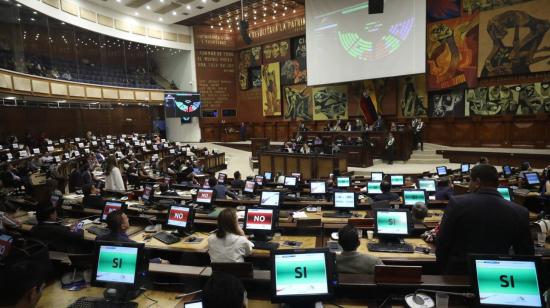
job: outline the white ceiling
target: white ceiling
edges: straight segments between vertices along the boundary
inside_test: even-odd
[[[158,23],[171,24],[205,13],[238,1],[240,0],[84,0],[92,3],[123,14],[136,17]]]

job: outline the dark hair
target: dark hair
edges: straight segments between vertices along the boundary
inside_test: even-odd
[[[390,182],[386,181],[382,181],[380,185],[381,191],[384,193],[389,192],[391,190],[391,186]]]
[[[122,215],[125,213],[121,210],[117,210],[110,212],[107,216],[106,221],[107,225],[111,232],[117,232],[121,231],[122,219]]]
[[[520,168],[521,171],[527,171],[530,167],[530,163],[527,161],[523,162],[522,161]]]
[[[168,186],[166,183],[161,183],[159,186],[159,188],[162,193],[167,192],[169,187]]]
[[[52,214],[56,212],[56,208],[50,205],[46,205],[44,206],[39,206],[38,211],[37,209],[36,217],[38,222],[43,222],[48,220]]]
[[[353,226],[348,224],[338,231],[338,242],[342,247],[344,251],[354,251],[359,247],[360,243],[357,233],[357,229]]]
[[[234,179],[240,179],[241,177],[241,173],[239,171],[235,171],[234,174]]]
[[[498,173],[495,167],[491,165],[487,164],[482,164],[474,166],[471,170],[471,180],[474,181],[479,180],[482,186],[497,187],[498,185]]]
[[[221,272],[214,272],[203,287],[203,294],[202,299],[204,308],[216,308],[220,307],[231,308],[242,308],[244,305],[245,291],[244,287],[239,279],[227,273]]]
[[[111,172],[114,167],[116,167],[116,158],[112,155],[106,159],[105,173],[107,176],[110,175]]]
[[[92,190],[93,184],[86,184],[82,186],[82,191],[84,196],[88,196],[90,195]]]
[[[441,177],[438,182],[437,185],[439,187],[445,187],[449,186],[450,182],[449,178],[447,177]]]
[[[219,238],[225,238],[227,233],[238,234],[237,226],[236,224],[237,218],[236,211],[231,208],[227,208],[222,210],[219,215],[217,220],[218,224],[218,228],[215,235]]]
[[[208,183],[211,189],[212,188],[217,184],[217,179],[213,177],[211,177],[208,179]]]
[[[31,289],[36,287],[38,291],[45,282],[46,277],[46,273],[43,267],[41,267],[37,262],[23,261],[15,264],[7,268],[4,268],[0,273],[0,298],[4,301],[2,305],[6,305],[11,307],[16,305]]]
[[[488,164],[489,162],[488,158],[486,157],[480,157],[479,163],[482,164]]]
[[[419,221],[423,221],[427,215],[428,213],[428,209],[425,205],[421,203],[417,203],[412,206],[411,215],[412,213],[413,218]]]

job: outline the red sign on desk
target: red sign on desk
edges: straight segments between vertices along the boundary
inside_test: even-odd
[[[273,210],[269,209],[249,209],[247,214],[246,227],[247,229],[266,230],[270,230],[272,226],[273,214]]]

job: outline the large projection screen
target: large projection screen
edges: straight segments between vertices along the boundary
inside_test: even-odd
[[[426,7],[426,0],[385,0],[383,14],[368,14],[368,1],[350,0],[306,0],[306,28],[308,85],[317,85],[421,73],[425,73]]]

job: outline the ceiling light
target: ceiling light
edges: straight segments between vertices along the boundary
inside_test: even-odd
[[[206,3],[208,1],[206,0],[202,0],[203,3]]]
[[[175,16],[177,14],[176,11],[172,11],[172,15]]]
[[[139,16],[139,13],[138,12],[134,12],[134,13],[135,16]]]
[[[21,7],[21,4],[17,3],[16,5],[17,7]]]
[[[36,11],[32,11],[34,12],[32,13],[36,15],[38,13]]]
[[[35,21],[35,19],[34,18],[30,18],[31,21]]]
[[[293,9],[293,13],[296,13],[296,11],[297,10]]]
[[[12,100],[13,100],[16,98],[12,96],[8,96],[10,97],[5,97],[5,99]]]
[[[119,3],[122,1],[120,0],[115,0]]]
[[[161,17],[159,17],[159,21],[161,21],[162,23],[163,19],[162,17]]]
[[[148,4],[146,7],[147,10],[150,10],[151,8]]]
[[[191,10],[191,6],[189,5],[186,6],[187,10]]]
[[[209,27],[212,29],[215,27],[212,25]]]

